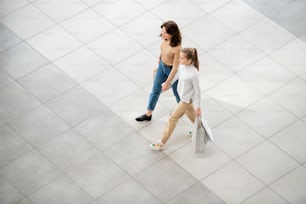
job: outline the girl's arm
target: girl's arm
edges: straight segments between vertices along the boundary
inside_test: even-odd
[[[199,82],[199,77],[197,76],[196,77],[195,76],[193,81],[194,93],[194,104],[196,111],[197,116],[200,116],[201,114],[201,94]]]

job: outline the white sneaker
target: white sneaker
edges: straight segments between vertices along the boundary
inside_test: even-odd
[[[192,135],[192,131],[190,129],[187,133],[187,134],[190,138]]]
[[[160,141],[157,142],[152,144],[150,144],[150,146],[153,150],[158,151],[162,150],[166,148],[166,145],[164,144]]]

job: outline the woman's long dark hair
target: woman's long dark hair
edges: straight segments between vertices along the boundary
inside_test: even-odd
[[[180,30],[178,26],[175,22],[170,20],[171,21],[168,21],[164,22],[161,26],[161,28],[165,27],[166,32],[171,35],[172,35],[171,41],[170,44],[171,47],[175,47],[179,45],[181,45],[182,38],[181,35]]]

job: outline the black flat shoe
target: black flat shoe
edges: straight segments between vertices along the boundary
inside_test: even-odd
[[[135,119],[135,120],[139,122],[146,121],[151,121],[152,115],[150,116],[146,116],[148,115],[144,114],[140,116]]]

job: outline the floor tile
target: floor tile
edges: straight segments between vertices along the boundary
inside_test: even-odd
[[[130,135],[136,133],[135,130],[120,118],[108,109],[106,109],[101,111],[97,114],[81,123],[74,128],[89,141],[101,150],[105,149],[124,139]]]
[[[14,204],[31,204],[29,200],[26,198],[25,198],[21,200]]]
[[[68,75],[72,78],[77,82],[80,83],[98,74],[111,68],[112,68],[111,65],[107,64],[104,60],[91,50],[86,47],[81,47],[83,48],[78,49],[63,57],[55,61],[54,62],[54,63],[57,67]]]
[[[13,79],[18,79],[35,70],[40,68],[49,63],[46,59],[34,50],[28,45],[26,43],[22,43],[0,53],[0,67],[1,69],[6,71]]]
[[[160,153],[153,152],[149,147],[150,142],[143,138],[140,134],[135,132],[123,140],[104,151],[104,153],[123,169],[132,176],[164,157],[164,154]]]
[[[1,23],[0,24],[0,52],[2,52],[4,50],[13,46],[21,41],[16,35],[16,34],[9,30],[6,26]]]
[[[229,156],[228,156],[223,152],[214,144],[210,144],[210,143],[205,147],[204,152],[203,154],[194,154],[193,144],[189,143],[188,144],[184,146],[176,151],[170,154],[170,158],[172,159],[181,166],[188,172],[197,179],[200,180],[208,176],[223,166],[231,160]]]
[[[232,70],[236,72],[241,70],[245,68],[258,60],[263,57],[263,53],[243,39],[237,36],[235,36],[216,47],[209,51],[208,53],[215,57],[215,58]]]
[[[266,94],[269,94],[274,91],[280,88],[296,78],[297,77],[282,66],[273,60],[269,57],[265,57],[250,66],[237,74],[250,83],[261,91]]]
[[[12,162],[5,166],[0,169],[0,174],[8,181],[13,185],[22,193],[27,195],[39,189],[58,177],[61,173],[57,168],[46,159],[38,152],[35,150]],[[35,170],[35,174],[33,174],[33,170]]]
[[[35,98],[31,95],[23,88],[18,84],[14,82],[12,82],[7,86],[0,89],[0,99],[1,103],[0,110],[0,117],[3,121],[8,122],[19,117],[27,112],[32,110],[40,105],[40,102]]]
[[[116,165],[116,164],[103,154],[100,154],[93,158],[92,158],[78,167],[69,172],[69,176],[73,179],[76,184],[89,193],[89,195],[96,199],[105,193],[111,190],[120,184],[128,179],[128,175]]]
[[[82,0],[83,2],[89,6],[93,6],[103,1],[104,0]]]
[[[155,204],[161,204],[161,202],[149,192],[142,186],[135,181],[131,179],[121,184],[117,187],[111,191],[105,194],[99,198],[97,203],[101,204],[105,203],[112,204],[120,203],[131,204],[142,204],[146,203]]]
[[[280,194],[291,203],[294,203],[301,204],[306,202],[306,197],[304,191],[306,184],[306,169],[302,167],[299,167],[285,176],[281,179],[272,185],[271,188],[276,192]]]
[[[257,203],[266,204],[276,203],[281,204],[288,204],[288,201],[281,197],[270,189],[268,188],[267,188],[262,191],[259,192],[250,198],[246,200],[243,204],[259,204]]]
[[[306,34],[303,35],[299,38],[302,39],[305,43],[306,41]]]
[[[209,50],[213,48],[228,39],[233,36],[233,32],[219,22],[213,18],[207,15],[200,18],[186,26],[183,31],[187,38],[193,42],[198,46],[205,51]],[[202,27],[204,27],[207,29],[198,29]]]
[[[269,19],[266,19],[262,21],[251,26],[247,29],[239,34],[241,36],[246,40],[256,47],[262,51],[267,54],[280,48],[291,41],[296,38],[294,35],[287,31],[283,28]]]
[[[45,106],[41,106],[19,118],[15,120],[10,122],[9,125],[20,135],[27,141],[36,147],[54,138],[60,134],[68,129],[69,127],[65,122],[49,109]]]
[[[137,43],[122,32],[118,30],[116,30],[90,43],[88,46],[99,55],[109,63],[112,65],[115,65],[139,52],[140,52],[141,48]]]
[[[73,0],[75,1],[67,0],[62,0],[60,4],[55,0],[40,0],[35,2],[34,1],[34,5],[40,9],[55,21],[57,22],[61,22],[75,15],[88,8],[88,6],[80,0]]]
[[[285,108],[290,111],[294,114],[299,117],[303,117],[306,113],[306,108],[303,102],[306,98],[306,81],[299,79],[296,80],[291,82],[277,91],[272,94],[271,97]]]
[[[270,18],[271,17],[275,15],[279,10],[288,5],[288,4],[293,2],[293,0],[272,0],[268,1],[262,0],[243,0],[251,6],[260,12],[264,15]]]
[[[7,182],[4,178],[0,177],[0,202],[4,204],[7,203],[14,203],[22,198],[22,194],[15,189],[11,184]]]
[[[299,164],[291,158],[286,154],[272,144],[270,142],[266,141],[249,151],[238,159],[238,162],[247,169],[255,176],[266,184],[270,184],[274,182],[298,166]],[[266,170],[269,169],[269,171]]]
[[[306,128],[306,123],[301,121],[298,121],[293,124],[287,128],[277,134],[271,138],[270,137],[270,141],[277,145],[279,147],[285,152],[287,153],[300,163],[302,163],[306,162],[306,152],[304,146],[305,148],[306,142],[305,134]]]
[[[195,5],[196,5],[203,10],[208,13],[210,13],[215,10],[219,8],[220,7],[221,7],[227,3],[231,2],[229,1],[231,0],[217,0],[213,1],[207,0],[189,0]]]
[[[105,35],[114,29],[115,29],[115,27],[103,17],[94,10],[92,9],[88,9],[76,16],[68,20],[63,23],[62,24],[67,31],[72,35],[78,39],[85,44],[98,38],[101,36]]]
[[[216,145],[222,150],[233,158],[235,158],[241,155],[253,147],[262,142],[263,142],[264,138],[254,130],[246,124],[234,116],[233,118],[227,120],[220,125],[213,129],[214,136]]]
[[[137,1],[131,0],[120,0],[116,1],[103,1],[95,6],[93,8],[97,11],[103,16],[108,19],[111,23],[117,27],[119,27],[127,23],[145,12],[145,8],[142,7]]]
[[[152,166],[141,172],[135,176],[136,181],[137,181],[143,186],[151,192],[158,198],[163,202],[167,201],[188,188],[189,187],[196,182],[196,180],[171,160],[167,158],[165,158],[156,163]],[[180,178],[179,180],[175,178]]]
[[[44,145],[39,148],[39,151],[43,154],[59,168],[63,171],[66,172],[75,167],[86,161],[93,156],[98,153],[98,150],[84,138],[75,131],[71,130],[67,132],[56,138]]]
[[[41,101],[44,103],[58,96],[77,85],[73,80],[57,69],[56,68],[53,64],[50,64],[38,70],[33,72],[20,80],[19,79],[19,83]]]
[[[55,24],[51,19],[38,9],[34,6],[30,4],[30,5],[27,6],[3,18],[1,21],[4,24],[14,32],[22,39],[26,39],[52,26]]]
[[[227,203],[230,204],[239,203],[263,188],[263,184],[260,182],[253,176],[244,169],[234,162],[232,162],[213,174],[201,181],[203,184],[216,194]]]
[[[124,98],[129,95],[138,90],[138,87],[127,78],[115,69],[110,69],[100,74],[99,74],[92,78],[82,83],[81,86],[107,106],[110,106]]]
[[[263,97],[263,94],[259,91],[237,76],[234,76],[228,79],[227,79],[220,84],[214,87],[207,92],[208,95],[215,100],[217,100],[219,104],[220,104],[226,108],[231,112],[235,114],[241,111],[253,103],[257,101]]]
[[[183,192],[178,196],[166,203],[169,204],[183,204],[187,203],[192,204],[202,204],[203,202],[213,204],[220,204],[225,203],[224,201],[217,196],[201,183],[199,183],[192,185],[192,186]]]
[[[88,203],[93,200],[92,199],[91,197],[78,186],[69,178],[66,176],[61,176],[61,177],[57,179],[43,188],[29,196],[29,198],[33,204],[38,204],[42,203],[49,204],[59,203],[64,204],[72,204],[70,203],[79,204]]]
[[[306,26],[304,22],[306,18],[306,5],[301,2],[297,1],[293,1],[288,4],[278,11],[275,15],[271,17],[274,21],[286,29],[290,32],[298,36],[300,36],[306,33]]]
[[[68,53],[81,46],[81,43],[68,33],[58,26],[55,26],[33,37],[26,41],[30,44],[30,45],[44,56],[51,61],[52,61]]]
[[[142,51],[126,60],[115,66],[115,68],[123,74],[130,80],[134,83],[139,87],[142,88],[148,85],[153,83],[153,70],[157,68],[158,67],[157,58],[153,57],[150,53],[146,51]]]
[[[1,167],[23,155],[31,151],[33,148],[20,137],[9,127],[5,125],[6,126],[1,127],[0,130],[0,167]]]
[[[0,69],[0,89],[5,86],[12,82],[13,82],[13,80],[6,71]]]
[[[0,11],[0,17],[2,17],[12,12],[29,4],[29,2],[25,0],[2,0],[1,3],[1,7],[2,9]]]
[[[121,27],[120,30],[121,30],[128,35],[143,47],[145,48],[155,43],[160,41],[160,37],[159,36],[161,28],[160,27],[163,22],[155,16],[154,15],[149,13],[144,13],[146,14],[142,15]]]
[[[77,87],[70,90],[64,94],[48,102],[47,105],[50,108],[66,121],[70,125],[75,125],[87,119],[105,108],[105,106],[83,89],[81,87]]]
[[[303,40],[297,39],[296,39],[278,50],[270,54],[271,57],[277,62],[278,62],[290,71],[299,76],[300,75],[304,74],[306,71],[306,60],[305,56],[306,50],[306,45]]]
[[[212,16],[235,32],[239,32],[247,28],[255,23],[256,23],[264,18],[264,16],[260,13],[240,0],[234,0],[224,5],[211,13]]]

